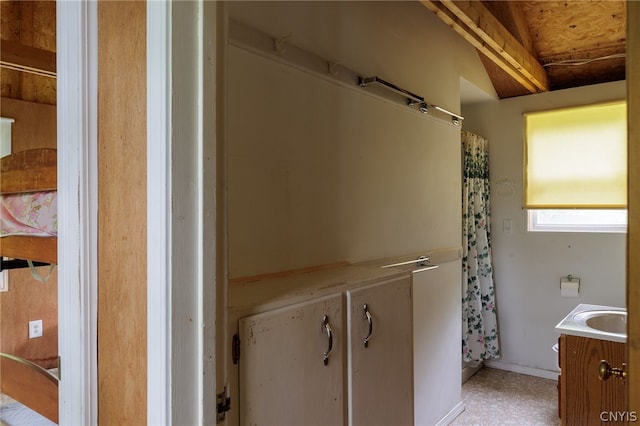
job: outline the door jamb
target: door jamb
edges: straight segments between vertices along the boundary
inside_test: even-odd
[[[97,2],[56,2],[57,61],[57,81],[58,217],[59,230],[58,241],[58,310],[60,371],[59,394],[59,424],[97,425],[97,128],[97,67],[98,59]]]

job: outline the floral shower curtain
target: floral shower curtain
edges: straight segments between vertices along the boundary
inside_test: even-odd
[[[468,362],[500,357],[498,338],[493,272],[491,259],[489,169],[488,141],[481,137],[463,130],[462,135],[464,168],[463,191],[463,244],[462,271],[463,285],[462,298],[463,334],[463,361]]]

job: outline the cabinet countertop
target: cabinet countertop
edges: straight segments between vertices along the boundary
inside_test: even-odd
[[[412,265],[384,268],[380,266],[403,260],[416,258],[412,255],[408,255],[398,258],[382,259],[343,266],[334,268],[267,279],[234,284],[229,286],[229,308],[234,311],[241,311],[245,314],[253,313],[323,296],[350,288],[364,286],[378,281],[412,274],[416,268]],[[425,253],[431,258],[431,264],[436,265],[459,259],[459,248],[430,251]]]

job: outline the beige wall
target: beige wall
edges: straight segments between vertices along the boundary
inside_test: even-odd
[[[441,120],[430,119],[400,103],[370,96],[355,84],[347,88],[232,45],[229,49],[229,79],[228,124],[229,140],[229,267],[232,278],[345,261],[354,262],[460,245],[460,130]],[[476,54],[429,11],[418,3],[353,2],[250,3],[231,2],[230,17],[275,37],[292,34],[286,41],[324,58],[333,58],[344,66],[365,76],[375,75],[425,97],[427,101],[455,111],[459,109],[459,72],[462,67],[468,75],[474,62],[482,69]]]
[[[625,81],[617,82],[524,96],[463,107],[466,128],[489,139],[492,200],[492,226],[493,256],[501,349],[502,355],[500,362],[537,369],[556,371],[556,355],[551,348],[559,336],[553,328],[580,302],[625,307],[625,234],[573,233],[527,233],[527,212],[522,207],[523,145],[523,112],[595,103],[608,100],[624,99],[626,91]],[[570,275],[581,278],[580,298],[566,298],[561,296],[559,287],[560,277]],[[512,220],[512,233],[503,232],[503,220]],[[513,182],[506,186],[499,182]]]

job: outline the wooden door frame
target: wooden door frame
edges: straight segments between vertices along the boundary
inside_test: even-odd
[[[61,380],[59,384],[59,424],[97,425],[97,118],[97,39],[97,2],[56,2],[57,68],[58,214],[59,231],[58,242],[58,339]]]
[[[628,321],[627,358],[629,376],[627,381],[628,385],[628,403],[629,411],[640,417],[640,360],[640,183],[640,171],[637,166],[640,162],[640,127],[637,118],[640,113],[640,2],[627,1],[627,78],[628,124],[628,170],[629,176],[627,266],[627,299]]]
[[[162,205],[160,209],[148,209],[148,293],[147,342],[149,349],[147,363],[147,412],[149,424],[170,424],[172,419],[186,420],[185,412],[198,424],[215,424],[215,380],[222,376],[216,370],[221,342],[216,333],[216,324],[224,330],[215,313],[224,317],[224,311],[215,307],[222,302],[217,294],[224,293],[221,279],[219,203],[217,187],[218,161],[219,104],[217,76],[219,48],[217,3],[200,1],[184,3],[177,7],[169,2],[147,2],[148,138],[147,168],[148,177],[147,196],[151,206]],[[58,101],[59,269],[59,351],[62,361],[59,406],[60,424],[96,425],[98,416],[97,371],[97,124],[98,2],[57,2]],[[171,209],[172,191],[188,193],[195,179],[200,184],[196,199],[189,209],[196,219],[196,240],[175,232],[176,220]],[[183,143],[185,134],[189,135],[195,164],[188,164],[184,158],[171,157],[181,150],[171,151],[172,144]],[[190,54],[191,49],[172,51],[172,46],[195,40],[198,48],[193,56],[186,58],[176,53]],[[174,142],[172,136],[178,127],[182,138]],[[180,289],[173,288],[174,277],[180,277]],[[195,81],[189,92],[180,86]],[[179,89],[179,96],[172,98],[172,89]],[[177,249],[183,258],[176,262],[175,255]],[[184,365],[194,366],[184,375]],[[204,191],[203,181],[212,191]],[[187,292],[192,298],[180,299]]]
[[[220,125],[219,62],[221,39],[218,33],[219,3],[201,0],[189,2],[147,2],[147,205],[154,208],[147,208],[147,424],[216,424],[216,393],[223,389],[215,384],[224,377],[220,363],[225,313],[223,300],[224,282],[222,278],[223,228],[220,222],[222,207],[219,188],[220,158],[218,154]]]

